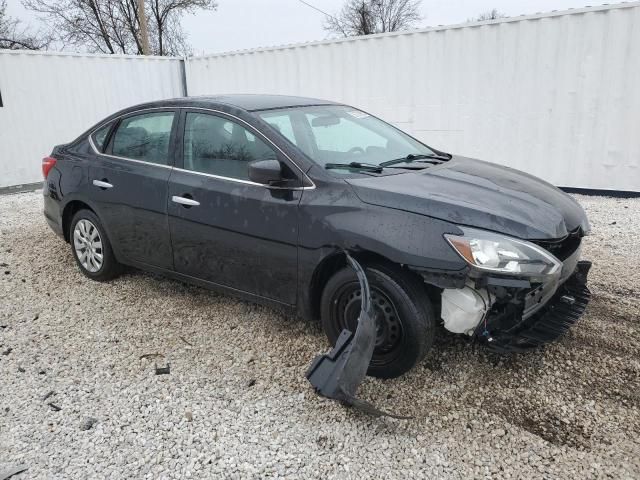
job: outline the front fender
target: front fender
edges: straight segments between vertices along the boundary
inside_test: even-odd
[[[399,265],[413,269],[422,274],[432,272],[442,275],[461,276],[468,268],[463,259],[455,252],[444,238],[444,233],[461,235],[460,229],[449,222],[414,213],[364,203],[359,200],[348,186],[340,188],[334,185],[320,185],[314,190],[305,191],[300,204],[299,257],[299,275],[301,306],[305,313],[313,310],[306,304],[311,302],[309,291],[316,271],[327,259],[344,249],[350,251],[372,253]]]
[[[455,252],[444,238],[444,234],[462,235],[461,230],[455,225],[446,221],[411,212],[368,204],[359,200],[349,186],[339,187],[334,184],[330,186],[321,185],[313,190],[305,191],[300,203],[299,212],[300,216],[299,245],[304,252],[317,252],[321,257],[338,249],[373,251],[395,263],[416,268],[455,271],[464,269],[466,265],[462,258]]]

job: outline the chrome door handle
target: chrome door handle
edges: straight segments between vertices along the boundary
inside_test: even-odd
[[[93,180],[93,185],[103,189],[108,189],[113,188],[113,185],[112,184],[105,181],[97,180]]]
[[[179,204],[186,206],[199,206],[201,203],[197,201],[190,198],[187,198],[179,196],[172,196],[172,201]]]

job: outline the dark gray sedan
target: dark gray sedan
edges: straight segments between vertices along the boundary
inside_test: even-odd
[[[345,249],[366,267],[376,316],[377,340],[369,374],[382,377],[397,377],[420,361],[432,345],[435,327],[441,322],[447,330],[476,338],[497,351],[521,351],[557,338],[581,316],[589,299],[586,278],[590,264],[580,260],[581,239],[590,229],[583,209],[564,192],[530,175],[493,164],[447,154],[426,145],[376,117],[353,107],[322,100],[264,94],[182,98],[134,106],[112,115],[67,144],[55,147],[51,155],[43,160],[45,215],[52,229],[70,243],[72,253],[82,273],[95,280],[111,280],[125,264],[261,302],[293,308],[306,317],[319,318],[332,344],[345,327],[354,331],[360,309],[360,285],[345,261]]]

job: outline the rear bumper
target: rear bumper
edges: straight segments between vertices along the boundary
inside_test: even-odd
[[[587,276],[592,262],[584,261],[579,261],[573,272],[563,284],[559,286],[553,295],[540,309],[530,316],[521,316],[521,321],[512,323],[508,329],[492,328],[492,318],[488,319],[488,329],[483,325],[477,330],[476,335],[492,350],[498,352],[519,352],[533,349],[557,339],[576,323],[583,314],[589,302],[591,295],[587,287]],[[495,323],[499,324],[504,324],[504,317]]]
[[[56,234],[62,238],[64,238],[64,235],[62,227],[56,220],[49,217],[45,211],[45,217],[49,226]]]
[[[45,184],[43,190],[44,204],[44,208],[43,212],[46,220],[52,230],[63,239],[64,235],[62,223],[62,214],[56,191],[50,189],[46,183]]]

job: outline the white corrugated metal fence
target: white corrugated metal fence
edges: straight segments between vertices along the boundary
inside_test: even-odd
[[[640,2],[636,2],[425,30],[228,53],[184,59],[189,94],[242,93],[276,93],[319,97],[352,104],[390,121],[428,143],[443,150],[488,160],[521,169],[564,187],[640,191]],[[38,181],[40,160],[56,144],[68,142],[96,121],[123,107],[146,101],[183,95],[181,59],[145,57],[35,53],[0,51],[0,91],[4,105],[0,110],[0,187]]]
[[[640,3],[621,4],[420,31],[246,51],[192,58],[187,64],[189,95],[234,92],[295,94],[337,100],[370,111],[442,150],[484,159],[530,172],[560,186],[571,187],[640,191]]]
[[[3,104],[0,108],[0,187],[36,182],[42,179],[40,168],[42,158],[50,153],[54,145],[70,142],[96,122],[122,108],[145,101],[182,96],[183,92],[181,59],[156,57],[36,53],[4,50],[0,52],[0,92]]]

